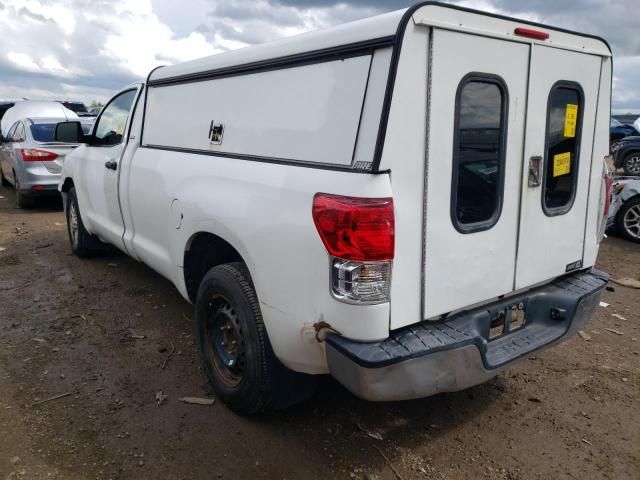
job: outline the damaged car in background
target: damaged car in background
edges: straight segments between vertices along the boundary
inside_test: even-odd
[[[625,175],[640,175],[640,136],[630,136],[620,140],[620,141],[613,143],[611,147],[611,154],[614,166],[617,169],[623,168]]]
[[[611,205],[607,222],[607,229],[615,231],[628,240],[638,243],[640,243],[640,178],[636,177],[620,177],[615,179],[612,191]]]

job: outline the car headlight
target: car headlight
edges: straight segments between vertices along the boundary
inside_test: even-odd
[[[622,146],[622,142],[616,142],[611,145],[611,152],[613,153],[620,149]]]

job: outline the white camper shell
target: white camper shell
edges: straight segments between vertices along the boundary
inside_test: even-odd
[[[487,380],[524,355],[567,337],[590,318],[607,277],[594,269],[606,203],[603,160],[608,153],[612,53],[603,39],[434,2],[425,2],[402,11],[151,71],[146,83],[122,90],[102,111],[91,137],[67,160],[61,190],[65,194],[72,246],[77,253],[96,239],[113,244],[173,281],[184,297],[196,304],[199,341],[213,387],[233,409],[248,413],[287,403],[283,377],[281,369],[307,374],[330,373],[354,393],[370,400],[406,399],[465,388]],[[244,291],[245,303],[233,295]]]

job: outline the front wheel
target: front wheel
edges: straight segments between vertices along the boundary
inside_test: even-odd
[[[79,257],[87,257],[99,250],[103,244],[94,236],[89,233],[84,226],[80,213],[75,188],[72,187],[67,193],[66,209],[66,215],[68,235],[72,252]]]
[[[626,175],[640,175],[640,152],[632,152],[625,157],[622,164],[623,169]]]
[[[5,186],[9,186],[10,184],[6,178],[5,177],[2,170],[1,165],[0,168],[0,185]]]
[[[640,243],[640,197],[636,197],[624,203],[617,214],[616,219],[616,226],[621,235],[628,240],[638,243]]]
[[[273,352],[261,314],[257,298],[245,265],[239,262],[220,265],[209,270],[200,284],[196,302],[196,335],[205,371],[216,394],[228,407],[238,413],[246,415],[255,414],[275,408],[284,408],[306,398],[314,391],[315,377],[292,372],[282,365]]]

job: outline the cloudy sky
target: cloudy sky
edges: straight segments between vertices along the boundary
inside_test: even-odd
[[[90,102],[107,100],[113,91],[146,75],[151,68],[220,52],[349,21],[408,6],[411,0],[161,0],[0,0],[0,98],[26,97],[33,98],[72,98]],[[454,3],[599,35],[608,39],[614,51],[614,108],[618,111],[640,111],[640,39],[636,0],[459,0]]]

